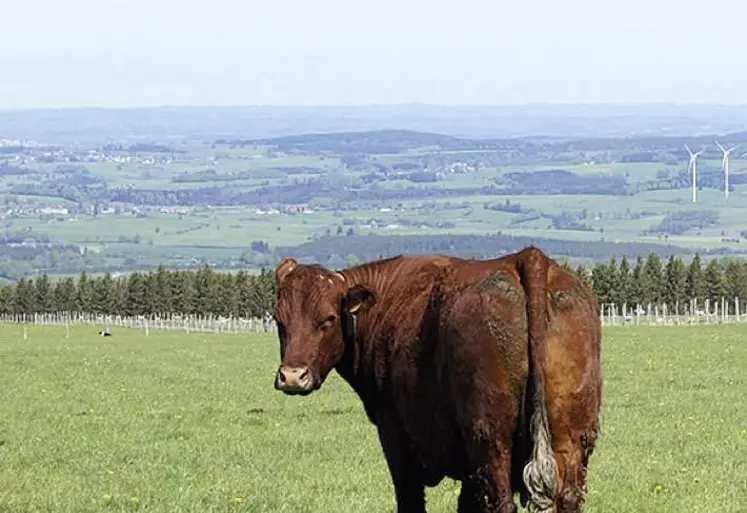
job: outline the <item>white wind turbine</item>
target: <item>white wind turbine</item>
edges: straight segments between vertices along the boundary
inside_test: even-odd
[[[690,156],[689,161],[688,169],[692,171],[692,200],[694,204],[697,200],[697,171],[696,160],[699,155],[704,151],[703,149],[695,153],[692,152],[689,147],[685,143],[685,147],[688,152]]]
[[[728,199],[729,195],[729,165],[731,153],[741,145],[737,145],[727,150],[716,140],[716,144],[723,153],[722,166],[724,173],[724,197]]]

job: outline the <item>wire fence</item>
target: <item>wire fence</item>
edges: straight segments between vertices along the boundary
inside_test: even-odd
[[[96,314],[76,312],[57,312],[53,313],[18,314],[0,314],[0,323],[46,326],[69,327],[79,325],[96,326],[102,332],[118,328],[128,328],[141,329],[147,334],[152,330],[212,333],[243,334],[258,333],[277,333],[277,328],[269,312],[263,318],[246,318],[185,315],[145,316],[129,316]],[[601,306],[600,320],[603,326],[664,326],[706,324],[730,324],[747,322],[747,315],[739,310],[742,304],[738,298],[732,302],[723,299],[718,302],[711,302],[707,300],[701,304],[697,300],[692,300],[682,305],[676,304],[672,307],[665,304],[630,307],[626,305],[605,304]]]
[[[730,324],[747,322],[747,316],[743,312],[743,303],[736,297],[733,301],[723,298],[719,301],[706,300],[701,302],[695,299],[682,303],[677,302],[673,305],[662,304],[656,305],[649,304],[644,307],[638,303],[634,308],[627,305],[605,304],[601,305],[601,321],[603,326],[619,326],[642,325],[663,326],[705,324]]]
[[[70,327],[78,325],[97,326],[100,331],[109,331],[116,328],[132,328],[145,330],[146,334],[151,330],[178,331],[184,332],[221,333],[240,334],[276,332],[276,327],[270,315],[263,318],[239,318],[229,317],[169,315],[165,316],[129,316],[94,314],[75,312],[57,312],[55,313],[18,314],[0,315],[0,322],[6,323],[45,326]]]

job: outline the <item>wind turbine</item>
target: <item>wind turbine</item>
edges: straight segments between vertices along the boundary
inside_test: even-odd
[[[703,149],[695,153],[691,151],[687,144],[684,145],[690,156],[689,160],[688,169],[692,169],[692,201],[694,204],[697,200],[697,169],[696,160],[699,155],[705,150]]]
[[[727,150],[716,140],[716,144],[723,153],[722,166],[724,173],[724,197],[728,199],[729,195],[729,164],[731,153],[741,145],[737,145]]]

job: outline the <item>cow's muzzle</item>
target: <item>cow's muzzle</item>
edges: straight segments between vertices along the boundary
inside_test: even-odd
[[[278,370],[275,381],[275,389],[279,390],[290,395],[306,395],[310,393],[314,390],[314,380],[308,367],[289,367],[281,365]]]

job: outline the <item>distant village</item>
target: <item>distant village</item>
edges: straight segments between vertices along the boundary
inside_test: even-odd
[[[127,217],[148,217],[155,214],[174,215],[188,215],[199,212],[236,209],[234,206],[137,206],[125,203],[112,203],[104,206],[86,206],[82,208],[75,206],[22,204],[20,205],[6,206],[0,210],[0,219],[19,217],[36,216],[51,223],[56,222],[74,222],[85,216],[100,216],[113,215]],[[258,208],[251,211],[252,214],[263,216],[309,214],[316,212],[309,204],[291,204],[272,208]],[[382,213],[389,209],[381,209]]]
[[[176,159],[176,152],[166,152],[162,155],[150,153],[146,154],[141,154],[135,151],[120,148],[106,149],[94,149],[70,147],[41,145],[32,141],[0,138],[0,148],[6,149],[0,159],[9,165],[21,166],[37,163],[109,163],[118,164],[167,165],[173,163]]]
[[[176,163],[179,159],[172,153],[157,154],[116,149],[83,149],[71,147],[56,147],[42,146],[30,141],[0,138],[0,147],[6,150],[0,154],[0,165],[23,168],[39,164],[59,163],[64,164],[106,163],[118,165],[157,166],[164,166]],[[93,205],[77,205],[70,201],[60,200],[57,204],[48,201],[41,205],[29,199],[0,209],[0,219],[4,218],[37,216],[50,222],[75,222],[80,216],[103,216],[107,215],[145,217],[155,214],[189,215],[197,211],[213,210],[231,207],[189,206],[139,206],[126,203],[112,202]],[[270,208],[253,210],[256,215],[291,215],[312,213],[315,211],[307,204],[288,204]],[[208,164],[216,163],[216,158],[208,158]]]
[[[134,147],[126,148],[117,147],[87,148],[48,146],[25,140],[0,138],[0,167],[30,168],[44,164],[112,164],[117,166],[158,167],[190,162],[190,157],[182,156],[183,150],[172,150]],[[0,211],[0,219],[35,216],[48,223],[63,222],[75,222],[82,217],[99,216],[149,217],[156,214],[167,215],[189,215],[201,212],[233,208],[206,205],[198,206],[181,205],[167,206],[147,206],[116,202],[101,202],[94,204],[77,203],[63,199],[53,200],[49,197],[42,203],[32,197],[22,196],[20,201],[8,201]],[[307,203],[297,203],[253,208],[252,213],[259,216],[272,216],[310,214],[316,211]],[[468,173],[476,171],[477,167],[461,162],[456,162],[441,166],[437,169],[423,169],[422,172],[441,176],[456,173]],[[392,169],[388,173],[388,179],[396,179],[399,174],[406,175],[412,171]],[[210,156],[204,159],[203,164],[212,165],[218,162],[219,157]],[[390,212],[391,208],[383,207],[378,211],[382,213]],[[389,230],[399,227],[383,223]],[[375,221],[371,227],[377,227]]]

